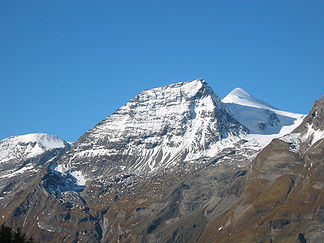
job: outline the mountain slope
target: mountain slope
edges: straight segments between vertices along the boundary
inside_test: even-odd
[[[246,185],[238,201],[225,213],[214,219],[206,228],[201,238],[201,242],[287,242],[322,242],[324,237],[324,224],[323,220],[324,212],[324,165],[323,161],[324,153],[324,115],[324,97],[316,102],[312,110],[303,121],[293,132],[279,139],[275,139],[264,149],[259,153],[253,163],[252,170],[246,181]],[[220,229],[215,232],[215,228]]]
[[[49,161],[53,161],[57,160],[70,148],[69,144],[57,136],[46,134],[28,134],[26,135],[10,137],[1,141],[0,142],[0,208],[6,206],[14,197],[18,193],[24,190],[28,185],[28,183],[32,183],[39,175],[40,171],[44,170]]]

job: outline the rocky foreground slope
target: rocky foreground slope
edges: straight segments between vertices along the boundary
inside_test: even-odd
[[[311,111],[300,125],[291,133],[273,141],[257,155],[252,164],[251,173],[247,176],[244,187],[238,201],[228,210],[211,221],[205,229],[200,239],[203,242],[323,242],[324,236],[324,113],[324,96],[321,100],[317,101]]]
[[[260,242],[296,242],[306,240],[316,242],[322,238],[323,168],[321,143],[323,139],[323,101],[318,101],[311,112],[304,120],[302,115],[281,111],[255,98],[242,89],[236,89],[222,100],[215,94],[204,80],[196,80],[143,91],[114,113],[81,136],[71,149],[64,147],[64,155],[38,163],[40,170],[31,170],[34,179],[2,196],[6,203],[1,204],[1,221],[13,227],[19,227],[41,242]],[[24,165],[25,158],[16,158],[17,164]],[[0,178],[2,184],[8,183]]]

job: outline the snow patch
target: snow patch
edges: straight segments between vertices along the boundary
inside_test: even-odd
[[[81,171],[75,171],[77,170],[72,171],[71,168],[65,165],[60,164],[56,164],[51,168],[55,173],[55,171],[65,176],[69,175],[76,179],[76,185],[79,186],[85,186],[87,180],[85,175],[83,175]]]
[[[69,173],[72,175],[75,179],[76,177],[77,182],[76,184],[80,186],[85,186],[87,180],[86,179],[84,175],[83,175],[81,171],[73,171]]]
[[[315,144],[318,141],[324,138],[324,131],[320,130],[316,130],[313,128],[313,124],[309,125],[308,123],[307,131],[301,138],[302,141],[309,141],[311,145]]]
[[[300,146],[300,133],[291,133],[287,135],[280,138],[280,140],[281,140],[289,144],[290,144],[290,146],[289,150],[295,153],[298,153]]]
[[[49,232],[56,232],[53,230],[49,229],[44,226],[39,222],[37,222],[38,227],[41,229],[45,230]]]

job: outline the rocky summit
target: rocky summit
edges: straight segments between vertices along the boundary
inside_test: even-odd
[[[241,88],[235,89],[222,99],[217,96],[205,80],[200,79],[142,91],[119,109],[84,134],[72,145],[53,135],[33,134],[8,138],[0,142],[0,222],[14,228],[19,228],[38,242],[322,242],[324,237],[323,226],[324,199],[323,138],[323,99],[316,102],[312,110],[307,116],[280,110],[256,98]]]

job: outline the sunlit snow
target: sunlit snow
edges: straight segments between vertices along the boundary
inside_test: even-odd
[[[291,132],[300,125],[305,115],[288,112],[276,109],[267,103],[256,98],[251,95],[246,91],[240,88],[236,88],[225,97],[222,100],[238,121],[249,129],[249,133],[247,136],[247,140],[256,142],[260,147],[264,147],[274,139],[281,137]]]
[[[25,158],[26,159],[34,157],[39,155],[43,153],[48,150],[59,148],[63,148],[66,146],[64,140],[56,136],[48,134],[25,134],[27,135],[16,136],[10,137],[1,141],[0,142],[0,163],[8,161],[16,158],[19,159]]]

